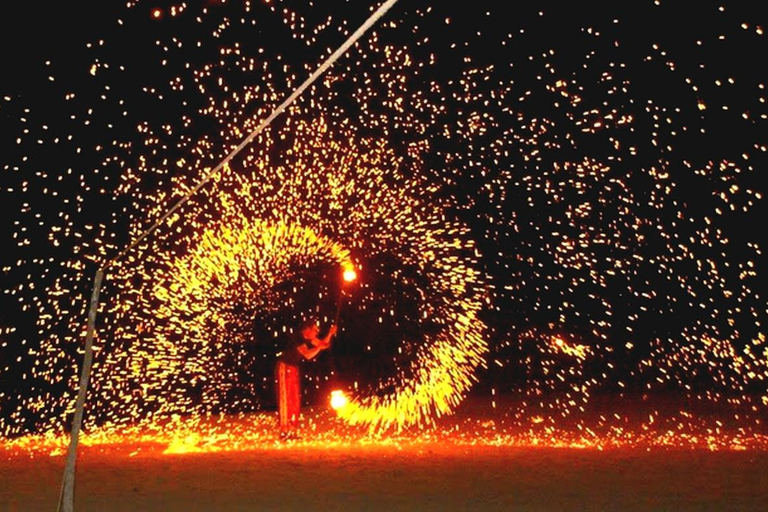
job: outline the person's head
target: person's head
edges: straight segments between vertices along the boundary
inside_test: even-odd
[[[301,323],[299,327],[299,331],[303,337],[307,338],[311,338],[316,336],[319,331],[319,325],[317,321],[313,318],[307,318]]]

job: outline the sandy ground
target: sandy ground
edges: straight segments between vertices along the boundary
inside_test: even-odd
[[[584,510],[647,511],[670,510],[768,511],[768,453],[760,452],[662,449],[647,451],[624,449],[523,448],[426,444],[416,447],[366,446],[329,449],[296,445],[252,451],[173,455],[154,454],[131,457],[85,449],[77,464],[76,511],[194,511],[309,510],[532,510],[551,511]],[[2,460],[0,470],[0,511],[56,511],[64,457],[14,457]]]
[[[79,511],[259,511],[263,510],[414,511],[768,511],[768,441],[761,418],[751,432],[736,424],[731,430],[724,418],[710,423],[688,413],[634,423],[616,415],[622,429],[596,422],[591,428],[559,426],[553,423],[510,421],[506,413],[469,403],[455,415],[445,419],[435,430],[374,438],[344,426],[328,409],[306,410],[304,437],[299,442],[281,442],[276,439],[274,414],[226,417],[162,428],[150,432],[119,429],[100,437],[95,434],[82,438],[77,467],[75,509]],[[43,436],[20,442],[0,441],[0,511],[56,511],[65,460],[66,439]]]

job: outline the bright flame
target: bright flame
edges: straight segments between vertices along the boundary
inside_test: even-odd
[[[335,390],[331,392],[331,400],[330,398],[331,407],[335,410],[341,409],[346,406],[350,402],[342,390]]]
[[[348,268],[343,271],[343,278],[345,282],[351,282],[357,279],[357,275],[356,271],[352,268]]]

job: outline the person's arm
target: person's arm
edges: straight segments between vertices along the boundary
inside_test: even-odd
[[[317,338],[315,340],[315,345],[324,348],[330,347],[330,341],[333,336],[337,331],[337,327],[333,324],[329,329],[329,330],[325,337],[321,339]]]
[[[297,347],[299,352],[305,359],[310,360],[317,356],[318,353],[330,347],[330,338],[336,333],[337,329],[335,325],[332,325],[327,334],[324,338],[314,338],[311,345],[308,343],[303,343]]]
[[[320,346],[316,346],[310,347],[308,343],[303,343],[297,347],[298,352],[302,355],[305,359],[310,360],[316,357],[318,353],[322,351],[326,347]]]

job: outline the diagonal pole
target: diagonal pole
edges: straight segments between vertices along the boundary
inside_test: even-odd
[[[70,436],[70,440],[58,508],[58,512],[73,512],[75,467],[79,437],[82,421],[85,401],[93,355],[93,341],[96,317],[99,300],[99,295],[104,273],[103,269],[99,268],[95,275],[88,316],[87,329],[83,364],[75,407],[75,412]]]

